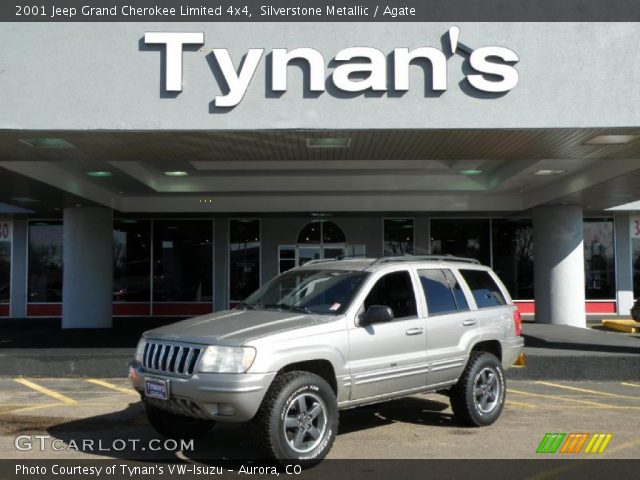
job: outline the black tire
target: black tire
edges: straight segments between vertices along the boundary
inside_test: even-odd
[[[315,374],[299,371],[295,371],[278,375],[272,383],[263,400],[255,419],[254,435],[257,447],[268,457],[277,461],[294,461],[306,467],[311,466],[321,461],[329,451],[335,439],[338,426],[338,413],[336,397],[332,388],[325,380]]]
[[[166,437],[174,439],[195,439],[204,436],[215,425],[215,421],[205,420],[176,414],[156,407],[145,402],[145,408],[148,420],[151,425],[157,432]]]
[[[495,422],[500,415],[503,408],[506,396],[506,384],[501,363],[494,355],[486,352],[472,352],[464,371],[458,382],[451,390],[450,399],[454,417],[460,422],[466,425],[475,427],[488,426]]]

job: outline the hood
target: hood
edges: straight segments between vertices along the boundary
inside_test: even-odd
[[[228,345],[241,345],[254,339],[287,331],[320,324],[330,322],[338,318],[333,316],[306,314],[301,314],[293,312],[270,310],[232,310],[196,317],[178,322],[148,331],[143,334],[144,338],[190,343]]]

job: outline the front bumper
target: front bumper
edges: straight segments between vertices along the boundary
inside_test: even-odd
[[[189,377],[177,377],[148,372],[143,369],[139,362],[133,361],[130,366],[130,377],[134,388],[140,393],[144,400],[157,407],[179,414],[225,422],[245,422],[251,420],[255,415],[276,372],[260,374],[232,374],[196,373]],[[146,377],[165,380],[169,382],[170,397],[168,401],[149,398],[145,399],[145,381]]]

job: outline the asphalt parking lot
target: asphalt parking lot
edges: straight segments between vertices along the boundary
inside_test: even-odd
[[[541,458],[536,450],[546,433],[612,433],[603,453],[580,453],[576,455],[604,458],[640,458],[640,435],[638,419],[640,412],[640,382],[594,382],[510,381],[507,403],[501,418],[492,427],[477,429],[459,426],[454,422],[446,397],[436,394],[422,395],[347,411],[341,413],[339,435],[328,458],[440,458]],[[71,458],[154,459],[215,458],[238,459],[256,458],[257,454],[248,434],[249,425],[217,425],[205,439],[197,440],[191,448],[163,444],[146,422],[141,403],[126,379],[0,378],[0,458],[11,459]],[[15,444],[15,438],[22,435],[22,439],[19,450]]]

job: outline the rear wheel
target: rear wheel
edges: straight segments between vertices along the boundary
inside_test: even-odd
[[[279,375],[274,381],[266,394],[255,420],[255,435],[257,444],[268,457],[278,460],[289,460],[298,461],[307,467],[317,463],[325,457],[334,442],[338,424],[338,414],[335,393],[329,384],[319,376],[306,372],[295,371]]]
[[[148,420],[151,425],[157,432],[166,437],[176,439],[193,439],[202,437],[215,425],[214,421],[205,420],[176,414],[158,408],[145,402],[145,408]]]
[[[500,415],[504,405],[506,393],[506,387],[503,369],[499,360],[492,354],[485,352],[472,352],[466,367],[458,382],[451,390],[450,396],[452,409],[456,419],[466,425],[478,427],[490,425],[495,422]]]

